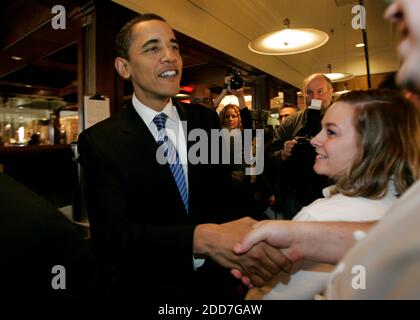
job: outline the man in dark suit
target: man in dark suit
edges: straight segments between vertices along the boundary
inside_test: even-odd
[[[83,132],[79,138],[80,161],[84,170],[88,211],[94,247],[104,265],[108,266],[113,286],[117,295],[132,294],[153,298],[195,298],[232,296],[228,292],[226,284],[234,279],[229,276],[229,269],[238,268],[250,276],[254,283],[261,284],[280,270],[281,266],[289,267],[288,261],[276,250],[264,242],[248,255],[235,255],[231,248],[251,227],[255,220],[245,218],[222,224],[215,224],[233,219],[229,196],[230,174],[221,164],[191,163],[193,156],[210,159],[212,154],[203,151],[199,154],[191,142],[186,139],[194,129],[199,129],[209,137],[211,130],[220,128],[218,117],[214,111],[198,105],[180,105],[170,98],[179,92],[182,62],[177,41],[171,28],[161,17],[151,14],[145,14],[132,20],[122,28],[116,39],[117,51],[115,66],[118,73],[125,79],[131,79],[134,89],[132,101],[123,111]],[[161,146],[169,159],[174,153],[175,165],[160,164],[158,160]],[[209,143],[201,141],[205,147],[209,147]],[[174,174],[173,167],[179,168]]]
[[[4,174],[0,173],[0,253],[0,282],[1,290],[0,297],[7,298],[31,298],[66,299],[87,298],[99,294],[96,280],[94,264],[88,245],[74,225],[44,199],[13,179]]]

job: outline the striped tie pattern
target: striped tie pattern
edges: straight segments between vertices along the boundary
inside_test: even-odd
[[[160,147],[163,143],[164,157],[166,158],[182,199],[185,209],[188,214],[189,209],[188,198],[187,186],[182,165],[180,161],[178,153],[174,145],[168,137],[165,127],[167,115],[163,113],[158,113],[153,120],[158,130],[157,142]]]

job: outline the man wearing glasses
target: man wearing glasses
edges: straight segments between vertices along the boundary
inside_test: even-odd
[[[191,97],[190,99],[191,103],[198,104],[200,104],[209,108],[213,109],[214,105],[212,96],[212,92],[210,90],[207,85],[197,85],[191,93]]]
[[[323,74],[319,73],[315,73],[306,78],[303,83],[303,92],[306,107],[309,107],[314,99],[321,101],[320,111],[317,116],[306,109],[289,116],[280,126],[275,134],[276,138],[269,149],[268,157],[268,161],[271,166],[276,169],[276,180],[278,181],[273,191],[276,193],[276,201],[285,219],[290,220],[300,211],[302,207],[307,205],[316,199],[322,197],[322,189],[328,185],[328,183],[325,178],[316,174],[312,169],[315,156],[313,148],[309,143],[309,139],[320,130],[320,119],[330,105],[332,100],[333,88],[331,81]]]

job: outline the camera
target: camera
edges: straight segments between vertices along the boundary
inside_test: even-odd
[[[320,105],[321,101],[316,100],[319,104],[319,108],[312,105],[308,107],[307,112],[307,116],[306,121],[303,127],[299,130],[297,134],[294,138],[297,142],[292,151],[293,162],[299,163],[299,166],[305,165],[305,162],[307,162],[306,166],[312,167],[314,159],[316,155],[315,148],[311,144],[311,139],[317,135],[321,128],[321,120]]]
[[[322,101],[320,100],[312,99],[311,104],[308,108],[306,112],[306,120],[304,124],[303,128],[300,129],[296,135],[295,139],[300,137],[301,142],[304,142],[303,137],[307,138],[305,142],[309,142],[312,137],[316,136],[321,129],[321,119],[322,121],[321,109]],[[299,144],[299,139],[298,142]]]
[[[235,68],[233,67],[231,70],[230,75],[232,75],[232,77],[230,80],[230,88],[233,90],[237,90],[242,88],[244,84],[244,82],[241,76],[240,77],[240,72]]]
[[[297,142],[292,151],[292,161],[300,167],[308,162],[311,167],[312,167],[316,154],[315,149],[311,144],[311,142],[312,136],[307,135],[305,136],[297,136],[293,139],[297,141]]]
[[[296,143],[300,145],[305,144],[310,144],[311,138],[310,136],[296,136],[294,139],[298,142]]]

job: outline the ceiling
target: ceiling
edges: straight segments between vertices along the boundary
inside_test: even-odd
[[[54,30],[51,26],[51,18],[55,15],[50,12],[56,1],[48,0],[16,0],[2,2],[2,10],[0,14],[0,66],[0,104],[4,107],[15,107],[24,101],[26,106],[33,108],[44,108],[46,105],[53,108],[57,105],[62,107],[62,103],[57,104],[51,103],[52,99],[67,102],[66,108],[71,109],[77,108],[78,76],[77,72],[78,46],[82,21],[75,19],[67,19],[66,30]],[[187,86],[193,86],[202,83],[206,83],[215,88],[223,85],[223,79],[230,67],[234,65],[242,67],[243,76],[247,77],[251,74],[258,74],[258,70],[221,52],[206,46],[187,36],[179,34],[180,42],[182,42],[182,55],[184,66],[182,85]],[[65,6],[67,15],[73,17],[83,10],[87,11],[86,6],[92,6],[93,1],[86,0],[60,1]],[[30,105],[23,99],[31,96],[39,98]],[[132,89],[126,83],[126,91],[131,93]],[[40,98],[44,97],[46,102],[39,104]],[[14,61],[13,56],[22,58]],[[122,21],[128,21],[129,16]]]
[[[43,0],[39,1],[17,0],[15,1],[3,1],[0,16],[0,28],[5,32],[0,33],[0,89],[2,105],[12,107],[24,101],[24,105],[35,109],[43,108],[47,105],[52,107],[58,105],[62,107],[63,103],[52,103],[53,99],[65,101],[71,106],[77,103],[77,46],[79,25],[75,23],[68,23],[66,29],[58,31],[51,28],[51,8],[55,5],[55,1]],[[60,3],[65,6],[69,13],[83,1],[64,1]],[[20,98],[30,96],[45,97],[45,104],[38,98],[31,103]],[[21,60],[16,60],[11,57],[19,57]]]
[[[299,88],[304,77],[313,72],[326,72],[329,62],[335,72],[348,72],[358,75],[366,74],[364,51],[355,47],[356,43],[362,42],[362,32],[351,27],[353,1],[348,0],[186,0],[117,0],[121,4],[139,12],[154,12],[163,16],[178,33],[182,47],[184,66],[182,85],[191,86],[201,83],[206,83],[215,88],[220,87],[230,66],[240,67],[243,76],[251,81],[253,77],[264,72],[276,78],[280,86]],[[51,28],[51,8],[57,1],[47,0],[3,0],[0,16],[0,103],[5,102],[9,97],[30,95],[62,99],[70,107],[77,107],[77,57],[80,23],[69,23],[67,29],[58,31]],[[284,18],[291,19],[291,27],[311,27],[320,29],[330,34],[330,40],[322,47],[306,53],[288,56],[265,56],[252,53],[247,47],[250,40],[264,33],[279,29]],[[384,0],[366,0],[367,22],[371,73],[381,73],[397,70],[399,62],[394,49],[398,33],[381,17],[386,6]],[[64,0],[60,3],[65,6],[68,15],[73,16],[88,0]],[[21,56],[22,60],[12,60],[11,56]]]
[[[161,0],[157,1],[143,0],[113,0],[137,12],[154,12],[164,17],[174,29],[179,31],[206,44],[297,87],[301,87],[302,79],[313,72],[327,72],[327,65],[331,64],[334,72],[347,72],[356,75],[366,75],[364,49],[356,48],[355,44],[363,42],[362,31],[353,29],[351,21],[357,15],[352,13],[352,8],[360,2],[349,0],[212,0]],[[289,18],[293,27],[302,28],[307,27],[316,28],[324,31],[330,35],[330,39],[324,46],[309,52],[286,56],[264,56],[251,52],[248,48],[248,43],[259,35],[281,29],[283,18]],[[394,48],[398,40],[397,33],[390,24],[383,19],[383,14],[387,5],[385,0],[365,0],[370,69],[372,74],[394,71],[399,67],[399,60]]]

